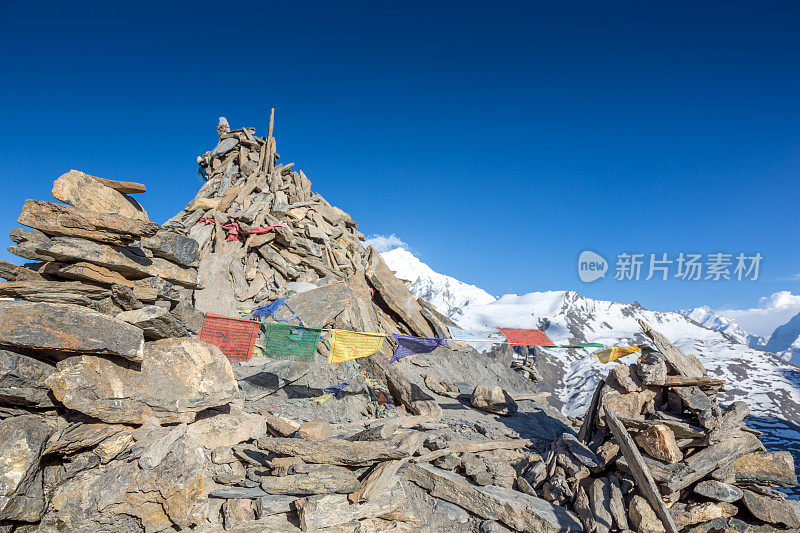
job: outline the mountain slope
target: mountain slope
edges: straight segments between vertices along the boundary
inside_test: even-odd
[[[393,254],[391,267],[401,278],[409,279],[399,261],[407,260],[415,274],[412,290],[416,295],[430,299],[437,307],[447,302],[440,310],[447,313],[462,329],[461,336],[478,339],[497,338],[496,327],[542,328],[557,343],[599,342],[608,345],[631,345],[647,342],[636,320],[643,319],[669,338],[681,350],[698,356],[710,374],[729,380],[721,399],[724,403],[741,399],[747,401],[754,416],[785,419],[794,424],[800,424],[800,369],[771,353],[749,347],[719,332],[704,327],[677,312],[660,312],[647,310],[637,303],[627,304],[585,298],[574,292],[553,291],[516,295],[505,295],[489,302],[474,302],[458,307],[453,303],[470,299],[456,292],[461,285],[452,283],[447,286],[447,295],[437,292],[443,285],[437,282],[439,275],[404,249],[402,254],[391,251],[383,255]],[[586,349],[540,349],[539,365],[546,367],[543,373],[550,378],[544,386],[553,392],[553,399],[561,403],[566,414],[583,415],[597,382],[611,367],[597,362]],[[477,348],[485,350],[492,342],[475,342]],[[632,354],[626,362],[632,362],[636,356]]]
[[[765,350],[772,352],[795,364],[800,364],[800,312],[786,323],[776,328],[765,345]]]
[[[723,315],[707,306],[702,306],[697,308],[678,311],[683,315],[709,329],[722,332],[729,336],[738,342],[754,348],[763,348],[767,340],[766,338],[747,331],[739,325],[735,319]]]
[[[433,304],[439,312],[449,317],[465,306],[473,304],[488,304],[496,299],[481,288],[460,281],[452,277],[437,273],[410,252],[402,248],[396,248],[380,254],[391,270],[395,271],[397,277],[411,282],[411,290],[416,296],[421,297]]]

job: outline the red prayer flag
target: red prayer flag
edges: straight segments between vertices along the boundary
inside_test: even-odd
[[[539,330],[538,330],[503,328],[498,328],[501,333],[505,336],[511,346],[554,346],[553,342],[546,334]]]
[[[248,360],[252,357],[254,346],[260,326],[258,322],[228,317],[210,313],[206,313],[200,331],[199,338],[220,348],[225,356],[232,359]]]

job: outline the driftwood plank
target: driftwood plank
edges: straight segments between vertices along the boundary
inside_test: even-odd
[[[708,377],[667,376],[664,385],[668,387],[701,386],[699,387],[719,387],[725,384],[727,380]]]
[[[655,511],[661,520],[667,533],[679,533],[677,528],[668,509],[664,503],[657,487],[633,440],[622,423],[610,409],[605,409],[605,420],[626,460],[633,476],[637,483],[638,487]]]
[[[599,403],[602,391],[606,381],[601,379],[598,384],[595,390],[589,407],[580,427],[577,438],[581,442],[585,444],[588,443],[594,423],[595,418],[599,407]]]
[[[398,460],[388,461],[377,464],[369,474],[363,480],[359,489],[349,495],[350,502],[371,501],[387,490],[396,480],[395,476],[401,467],[408,462],[408,458]],[[410,454],[414,454],[422,445],[426,437],[423,432],[415,432],[408,435],[397,448]]]
[[[706,372],[702,365],[696,358],[689,357],[676,348],[669,340],[642,320],[638,320],[643,331],[652,341],[658,351],[662,353],[670,365],[679,373],[684,376],[691,377],[698,377],[705,376]]]

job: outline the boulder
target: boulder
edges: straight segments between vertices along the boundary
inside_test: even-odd
[[[584,531],[582,526],[576,515],[562,507],[551,504],[544,500],[514,490],[493,486],[478,487],[471,484],[462,476],[424,464],[410,464],[405,475],[413,482],[429,492],[431,496],[459,505],[484,519],[499,521],[517,530],[532,532],[550,533],[576,531]]]
[[[414,334],[423,337],[434,337],[433,329],[422,314],[418,302],[408,289],[390,270],[376,249],[370,246],[366,274],[370,284],[375,288],[378,295],[397,316],[410,327]]]
[[[187,330],[167,309],[157,306],[152,305],[137,309],[123,312],[118,314],[116,318],[142,329],[145,339],[152,341],[172,337],[182,337],[190,335]]]
[[[737,514],[738,510],[736,506],[729,503],[721,502],[703,502],[686,505],[682,503],[674,504],[670,511],[676,526],[680,531],[692,525],[717,519],[724,518],[729,518]]]
[[[110,423],[142,424],[152,416],[165,423],[193,421],[197,412],[226,404],[239,397],[239,391],[228,361],[217,347],[196,339],[183,337],[166,339],[146,344],[140,370],[123,367],[103,358],[87,356],[69,358],[58,363],[58,372],[47,378],[47,383],[56,398],[67,407]]]
[[[485,411],[506,416],[511,415],[517,412],[518,408],[517,404],[509,394],[499,386],[489,386],[477,385],[473,391],[470,398],[471,405],[476,408]]]
[[[46,378],[56,370],[54,366],[28,356],[5,350],[0,350],[0,401],[4,404],[16,405],[29,407],[46,408],[55,406],[49,395],[49,389],[45,382]]]
[[[674,435],[670,428],[662,424],[655,424],[640,432],[635,439],[636,443],[649,455],[654,458],[670,464],[676,463],[682,460],[683,454],[678,446]]]
[[[196,261],[199,255],[199,243],[194,239],[177,233],[166,231],[160,231],[153,236],[141,239],[141,246],[152,251],[153,255],[187,266],[193,265]]]
[[[769,524],[780,525],[792,528],[800,528],[800,520],[789,502],[779,499],[775,499],[762,495],[750,490],[744,489],[743,501],[746,507],[754,517]]]
[[[743,490],[733,485],[714,480],[706,480],[699,483],[694,487],[693,491],[698,494],[707,498],[722,502],[732,503],[740,500],[743,496]]]
[[[214,449],[222,447],[229,448],[244,442],[261,438],[265,436],[267,430],[264,418],[260,416],[240,411],[233,413],[220,413],[197,421],[188,426],[187,437],[193,442],[206,449]]]
[[[34,415],[24,415],[0,420],[0,522],[10,520],[25,522],[36,522],[41,518],[45,505],[42,482],[42,475],[39,465],[39,458],[45,443],[52,430],[42,417]]]
[[[156,531],[189,529],[202,522],[207,514],[208,492],[205,476],[206,459],[201,450],[184,435],[172,444],[157,465],[144,471],[136,461],[113,461],[102,467],[87,470],[58,486],[53,493],[47,513],[42,520],[43,531],[55,530],[86,533],[101,531]]]
[[[119,191],[104,184],[94,177],[76,170],[71,170],[54,181],[52,192],[54,198],[75,207],[100,213],[118,215],[124,217],[148,221],[147,213],[139,203]]]
[[[204,314],[195,308],[188,302],[184,300],[179,302],[170,312],[188,331],[194,334],[198,334],[204,320]]]
[[[641,496],[637,494],[632,497],[628,509],[630,524],[634,530],[640,533],[664,533],[665,529],[662,523],[656,515],[649,503]]]
[[[133,361],[142,361],[144,340],[141,330],[129,324],[92,310],[78,306],[17,301],[0,301],[0,345],[35,350],[90,354],[107,354],[120,356]]]
[[[176,264],[160,257],[149,257],[139,248],[128,246],[114,246],[72,237],[57,237],[38,243],[35,249],[37,254],[45,257],[68,262],[89,262],[120,273],[124,276],[134,279],[154,276],[158,276],[170,282],[190,288],[197,288],[197,271],[192,268]]]
[[[797,485],[797,479],[794,460],[789,451],[780,451],[778,452],[756,452],[743,455],[731,463],[730,467],[737,483],[750,483],[768,486],[793,487]]]
[[[34,228],[52,236],[60,236],[77,237],[120,245],[128,244],[142,237],[149,237],[156,234],[159,228],[158,224],[139,219],[120,216],[111,215],[65,205],[27,199],[17,220],[19,224]]]

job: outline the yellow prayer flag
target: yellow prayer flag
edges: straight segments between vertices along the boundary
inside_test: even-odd
[[[386,335],[382,333],[372,333],[356,332],[343,330],[331,329],[332,341],[328,364],[338,363],[358,358],[368,357],[378,352],[381,348],[384,339]]]
[[[641,350],[647,346],[639,345],[641,346],[621,346],[612,347],[593,353],[594,357],[601,363],[606,364],[628,355],[641,351]]]

